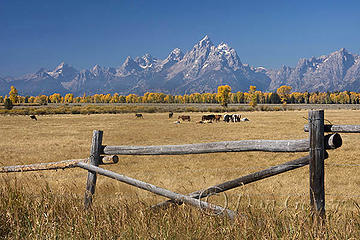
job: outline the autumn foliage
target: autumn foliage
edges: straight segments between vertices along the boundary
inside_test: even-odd
[[[179,104],[196,103],[205,103],[220,104],[227,107],[227,104],[249,104],[254,107],[258,104],[278,104],[282,103],[297,104],[360,104],[360,93],[347,91],[339,92],[291,92],[291,86],[281,86],[274,92],[264,92],[256,90],[256,86],[250,86],[249,92],[231,92],[231,87],[227,85],[218,87],[217,93],[196,93],[180,95],[174,95],[162,93],[157,93],[147,92],[142,96],[134,94],[122,95],[117,93],[111,94],[102,94],[86,95],[85,93],[81,96],[76,96],[70,93],[63,96],[59,93],[55,93],[50,95],[26,96],[21,96],[16,88],[12,86],[8,95],[4,96],[0,96],[0,103],[4,103],[9,98],[13,104],[28,103],[44,104],[53,103],[67,104],[72,103],[175,103]]]
[[[218,101],[222,106],[227,107],[227,106],[230,101],[231,87],[229,85],[225,85],[224,86],[220,86],[219,85],[218,90],[216,98],[217,96]]]

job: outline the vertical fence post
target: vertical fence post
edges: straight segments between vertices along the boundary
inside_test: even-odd
[[[102,143],[103,131],[98,130],[94,130],[93,132],[91,149],[90,152],[90,164],[96,166],[100,165],[99,164],[100,158],[100,154]],[[92,197],[95,192],[95,190],[97,175],[95,172],[89,171],[88,170],[88,174],[87,181],[85,195],[84,203],[85,209],[87,209],[91,206],[92,202]]]
[[[324,110],[309,110],[309,130],[310,152],[309,170],[310,174],[310,201],[311,207],[314,213],[318,214],[321,218],[325,218],[325,202],[324,179],[324,156],[325,152],[324,145]]]

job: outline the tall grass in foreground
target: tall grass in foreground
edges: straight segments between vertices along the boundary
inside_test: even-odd
[[[61,195],[55,193],[48,187],[43,188],[39,194],[35,195],[29,192],[24,188],[6,182],[0,188],[0,239],[7,239],[140,239],[360,239],[360,216],[359,211],[333,212],[327,212],[327,218],[325,223],[322,227],[314,223],[308,210],[284,209],[280,211],[266,208],[239,207],[241,216],[233,222],[225,218],[219,217],[211,217],[203,214],[195,208],[184,206],[179,206],[166,210],[154,211],[149,209],[149,204],[138,200],[117,201],[113,199],[105,201],[95,201],[92,209],[87,211],[83,209],[83,197],[64,191]]]

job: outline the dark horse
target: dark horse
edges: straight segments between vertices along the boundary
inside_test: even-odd
[[[190,123],[190,116],[186,115],[181,115],[183,116],[179,116],[178,119],[181,119],[183,121],[189,121]]]

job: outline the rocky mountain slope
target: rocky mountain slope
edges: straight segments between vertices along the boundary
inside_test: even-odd
[[[269,90],[273,90],[282,85],[289,85],[293,87],[293,90],[300,91],[320,91],[324,92],[329,91],[343,90],[360,91],[360,56],[352,54],[343,48],[327,56],[313,57],[309,59],[300,59],[296,67],[294,68],[284,66],[277,70],[270,70],[265,73],[272,79]]]
[[[133,59],[130,55],[121,66],[115,68],[96,65],[92,68],[79,71],[67,64],[62,63],[53,70],[41,69],[35,73],[26,75],[17,79],[7,78],[0,78],[0,95],[7,94],[12,84],[16,87],[21,95],[33,95],[59,93],[63,94],[71,92],[76,95],[102,93],[114,93],[127,94],[131,93],[142,94],[146,92],[160,92],[174,94],[179,94],[199,92],[216,92],[217,86],[227,84],[231,86],[234,91],[247,91],[250,85],[255,85],[259,91],[272,91],[283,85],[291,85],[294,91],[324,91],[347,90],[360,91],[360,57],[342,49],[327,56],[315,57],[308,59],[300,59],[295,68],[285,66],[276,70],[268,70],[262,67],[252,67],[242,63],[235,50],[225,43],[214,45],[207,35],[195,44],[191,50],[185,53],[176,47],[165,59],[157,59],[148,54]]]

